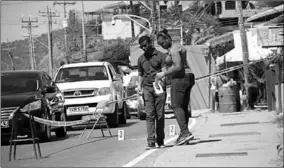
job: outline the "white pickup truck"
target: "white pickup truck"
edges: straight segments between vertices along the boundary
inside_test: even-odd
[[[103,112],[107,117],[107,121],[110,127],[117,127],[121,124],[126,124],[127,116],[127,110],[126,106],[124,102],[119,101],[110,105],[108,111],[103,111],[103,109],[97,109],[96,107],[98,102],[102,100],[110,100],[108,101],[117,100],[124,97],[124,90],[122,84],[122,77],[118,74],[116,72],[111,64],[107,62],[88,62],[86,63],[76,63],[68,64],[61,66],[55,78],[55,82],[63,94],[65,99],[65,108],[67,116],[67,121],[80,120],[83,116],[92,114],[95,112]]]

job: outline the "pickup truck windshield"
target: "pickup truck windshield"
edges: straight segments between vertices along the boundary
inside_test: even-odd
[[[10,73],[12,74],[6,73],[2,73],[1,76],[1,92],[4,93],[21,93],[37,91],[39,88],[39,84],[38,75],[34,74],[26,74],[18,73],[20,74],[14,73]]]
[[[56,83],[75,82],[81,81],[85,81],[104,80],[108,80],[109,78],[107,71],[105,66],[86,66],[84,67],[78,67],[64,68],[60,69],[57,76],[55,80]]]

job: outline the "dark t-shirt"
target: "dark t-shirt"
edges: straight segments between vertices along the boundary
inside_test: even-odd
[[[148,58],[143,54],[138,59],[138,64],[137,62],[139,76],[142,76],[143,78],[143,86],[154,86],[152,85],[155,80],[155,77],[158,72],[161,72],[162,68],[166,66],[165,60],[166,56],[165,54],[155,49],[153,53],[152,57]]]

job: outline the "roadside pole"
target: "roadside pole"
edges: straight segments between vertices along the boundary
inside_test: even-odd
[[[244,25],[243,14],[242,5],[241,1],[236,1],[237,5],[239,27],[240,31],[241,40],[242,50],[242,54],[244,66],[244,75],[245,81],[246,99],[246,105],[248,105],[248,83],[249,85],[248,78],[248,73],[249,75],[248,67],[249,59],[248,61],[249,55],[248,50],[247,37]]]

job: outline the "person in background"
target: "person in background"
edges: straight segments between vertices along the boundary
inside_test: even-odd
[[[147,130],[148,138],[147,136],[148,145],[146,149],[151,149],[156,147],[155,142],[157,143],[158,147],[165,147],[164,142],[165,135],[164,130],[165,123],[164,110],[165,103],[166,97],[166,93],[158,94],[155,93],[153,83],[155,82],[155,78],[156,74],[162,71],[165,67],[165,61],[166,55],[161,52],[157,50],[153,47],[152,42],[149,36],[143,36],[139,38],[140,47],[145,53],[139,57],[137,62],[138,67],[139,79],[138,92],[143,94],[142,96],[144,101],[146,114],[146,122]],[[165,86],[163,89],[165,90]]]
[[[176,118],[181,131],[175,143],[177,145],[181,145],[186,143],[190,140],[194,139],[193,135],[188,128],[189,118],[191,114],[188,109],[190,101],[190,96],[191,90],[195,82],[195,77],[190,68],[187,64],[187,52],[185,47],[178,43],[173,43],[171,37],[168,33],[166,28],[157,34],[157,41],[159,45],[168,51],[167,62],[171,62],[172,64],[166,71],[158,73],[156,76],[157,79],[161,79],[165,77],[171,76],[171,104]]]
[[[222,86],[223,88],[223,85],[230,81],[230,78],[225,75],[227,74],[223,73],[222,74],[216,75],[215,78],[216,87],[215,94],[215,100],[216,100],[215,104],[217,111],[220,111],[219,92],[219,90]],[[220,67],[218,66],[216,66],[216,70],[217,72],[220,71]]]
[[[217,84],[216,81],[216,76],[212,76],[210,79],[211,85],[211,89],[210,87],[211,93],[211,101],[212,99],[211,104],[211,111],[213,112],[218,111],[218,92],[216,84]]]
[[[241,104],[240,95],[240,91],[243,90],[243,86],[244,80],[243,76],[240,72],[239,70],[235,70],[233,71],[233,75],[232,79],[237,83],[235,91],[236,96],[237,110],[237,111],[241,111]]]

